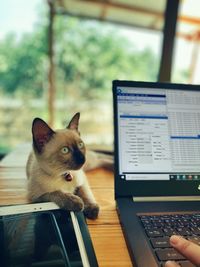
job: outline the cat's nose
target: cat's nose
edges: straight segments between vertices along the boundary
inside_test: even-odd
[[[75,155],[75,159],[76,163],[80,165],[84,163],[85,161],[85,156],[84,155],[80,153],[76,153]]]

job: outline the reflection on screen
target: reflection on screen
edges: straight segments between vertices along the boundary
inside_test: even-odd
[[[74,266],[79,267],[83,266],[82,263],[71,219],[66,212],[58,211],[53,213],[47,212],[22,215],[17,215],[7,216],[0,218],[0,257],[1,267],[25,267],[29,266],[34,267],[59,267]]]

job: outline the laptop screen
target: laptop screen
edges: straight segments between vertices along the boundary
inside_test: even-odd
[[[115,92],[116,109],[115,120],[117,143],[117,161],[119,178],[125,181],[200,181],[200,93],[195,86],[188,87],[183,86],[179,86],[171,84],[145,83],[121,83],[116,81]]]

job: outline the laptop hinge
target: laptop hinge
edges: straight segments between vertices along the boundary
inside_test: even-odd
[[[157,197],[153,196],[155,197],[133,197],[133,201],[136,202],[163,202],[180,201],[200,201],[200,196],[164,196],[160,197],[162,196]]]

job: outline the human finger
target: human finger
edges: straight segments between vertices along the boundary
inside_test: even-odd
[[[165,263],[165,267],[179,267],[181,266],[176,263],[177,262],[172,261],[168,261]]]
[[[199,246],[195,244],[190,241],[187,240],[180,236],[179,236],[174,235],[170,237],[170,244],[179,252],[190,261],[197,266],[200,266],[200,246]]]

